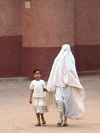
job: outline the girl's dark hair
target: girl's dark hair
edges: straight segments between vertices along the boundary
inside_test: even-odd
[[[41,71],[38,69],[37,69],[33,71],[33,76],[35,72],[38,71],[39,71],[41,75]]]

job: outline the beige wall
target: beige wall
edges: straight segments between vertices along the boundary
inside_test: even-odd
[[[7,77],[14,77],[21,76],[21,54],[22,44],[21,27],[21,5],[20,0],[0,0],[0,78]]]
[[[73,46],[75,42],[76,45],[83,45],[92,44],[90,45],[100,44],[100,0],[83,0],[52,0],[42,0],[44,1],[38,0],[31,0],[31,9],[25,9],[25,0],[0,0],[0,36],[7,36],[22,35],[23,37],[23,47],[55,47],[60,46],[64,43],[68,43],[72,46]],[[22,13],[21,11],[22,8]]]
[[[20,0],[0,0],[0,36],[8,36],[21,35],[21,5]]]
[[[75,0],[75,13],[74,11],[75,17],[75,25],[74,23],[75,29],[75,33],[74,31],[75,39],[75,44],[78,45],[94,45],[99,44],[100,46],[100,0]]]
[[[74,0],[31,0],[31,9],[25,9],[25,0],[22,0],[22,29],[23,43],[23,47],[58,47],[64,44],[65,43],[69,43],[72,47],[74,44]]]
[[[0,0],[0,51],[0,72],[0,76],[5,77],[10,76],[8,77],[15,76],[25,76],[33,78],[32,73],[33,69],[39,68],[43,73],[43,79],[47,79],[54,59],[59,52],[61,47],[64,43],[69,43],[74,54],[76,62],[77,71],[82,75],[89,74],[100,74],[100,58],[99,60],[100,54],[100,0],[31,0],[31,9],[25,9],[25,0]],[[8,71],[8,69],[11,70],[12,71]]]

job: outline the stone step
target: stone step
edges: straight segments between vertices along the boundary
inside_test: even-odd
[[[0,78],[0,83],[13,82],[24,82],[29,80],[28,77],[11,77],[9,78]]]

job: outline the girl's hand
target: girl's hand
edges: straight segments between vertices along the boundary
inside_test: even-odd
[[[29,103],[32,104],[32,100],[30,98]]]
[[[30,94],[30,98],[29,103],[32,104],[32,100],[33,90],[31,88]]]

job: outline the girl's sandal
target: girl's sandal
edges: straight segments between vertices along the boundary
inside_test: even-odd
[[[44,120],[42,120],[42,124],[45,125],[46,123],[46,121]]]
[[[35,126],[41,126],[41,123],[39,122],[38,121],[36,125],[35,123]]]

